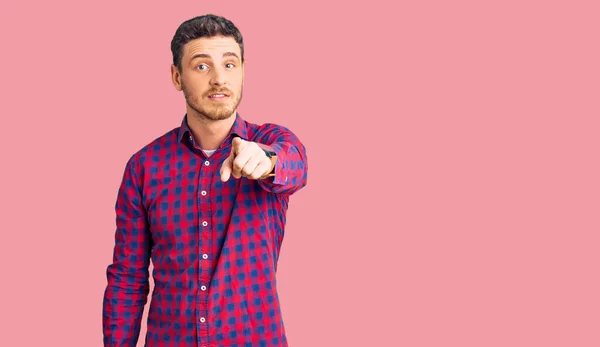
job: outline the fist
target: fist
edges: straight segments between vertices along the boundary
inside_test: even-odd
[[[222,164],[220,171],[221,181],[226,182],[232,176],[237,179],[243,176],[252,179],[258,179],[270,173],[273,169],[273,165],[271,160],[257,143],[244,140],[239,137],[232,139],[232,148],[229,156]]]

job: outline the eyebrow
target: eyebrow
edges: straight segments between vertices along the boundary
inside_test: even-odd
[[[198,53],[200,54],[195,54],[190,60],[190,61],[195,59],[198,58],[207,58],[212,59],[210,55],[208,54],[202,53]],[[238,55],[236,53],[232,52],[225,52],[224,54],[223,52],[223,57],[232,56],[236,57],[236,58],[240,59]]]

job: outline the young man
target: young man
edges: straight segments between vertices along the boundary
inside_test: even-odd
[[[289,196],[307,184],[307,160],[305,147],[291,131],[284,127],[269,123],[258,125],[243,120],[236,110],[242,96],[244,73],[244,52],[242,36],[233,23],[222,17],[207,14],[181,23],[172,41],[173,64],[171,68],[173,85],[185,95],[187,111],[181,125],[155,140],[131,156],[126,166],[116,203],[117,224],[113,262],[107,269],[108,284],[104,293],[103,328],[105,346],[136,346],[143,312],[149,291],[149,262],[152,258],[154,286],[150,305],[145,346],[287,346],[276,286],[276,268],[283,237]]]

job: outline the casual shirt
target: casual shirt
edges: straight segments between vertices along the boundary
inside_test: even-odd
[[[208,157],[197,144],[184,117],[181,125],[153,141],[132,155],[126,165],[116,200],[116,226],[113,262],[107,268],[107,286],[104,293],[103,310],[104,346],[135,346],[139,335],[143,311],[149,292],[149,264],[152,259],[154,288],[149,309],[145,347],[169,346],[222,347],[287,346],[287,342],[276,285],[277,263],[283,238],[290,195],[307,184],[307,160],[305,147],[289,129],[272,123],[257,125],[244,120],[236,113],[236,119],[228,135],[217,150]],[[234,134],[246,140],[270,146],[277,155],[273,177],[255,180],[244,177],[221,182],[220,167],[229,155]]]

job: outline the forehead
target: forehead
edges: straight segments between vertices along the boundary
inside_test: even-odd
[[[236,53],[241,58],[241,51],[239,46],[235,40],[231,37],[216,36],[214,37],[206,38],[206,37],[195,39],[187,43],[184,47],[183,56],[189,58],[200,53],[209,55],[214,59],[222,57],[223,53],[230,52]]]

